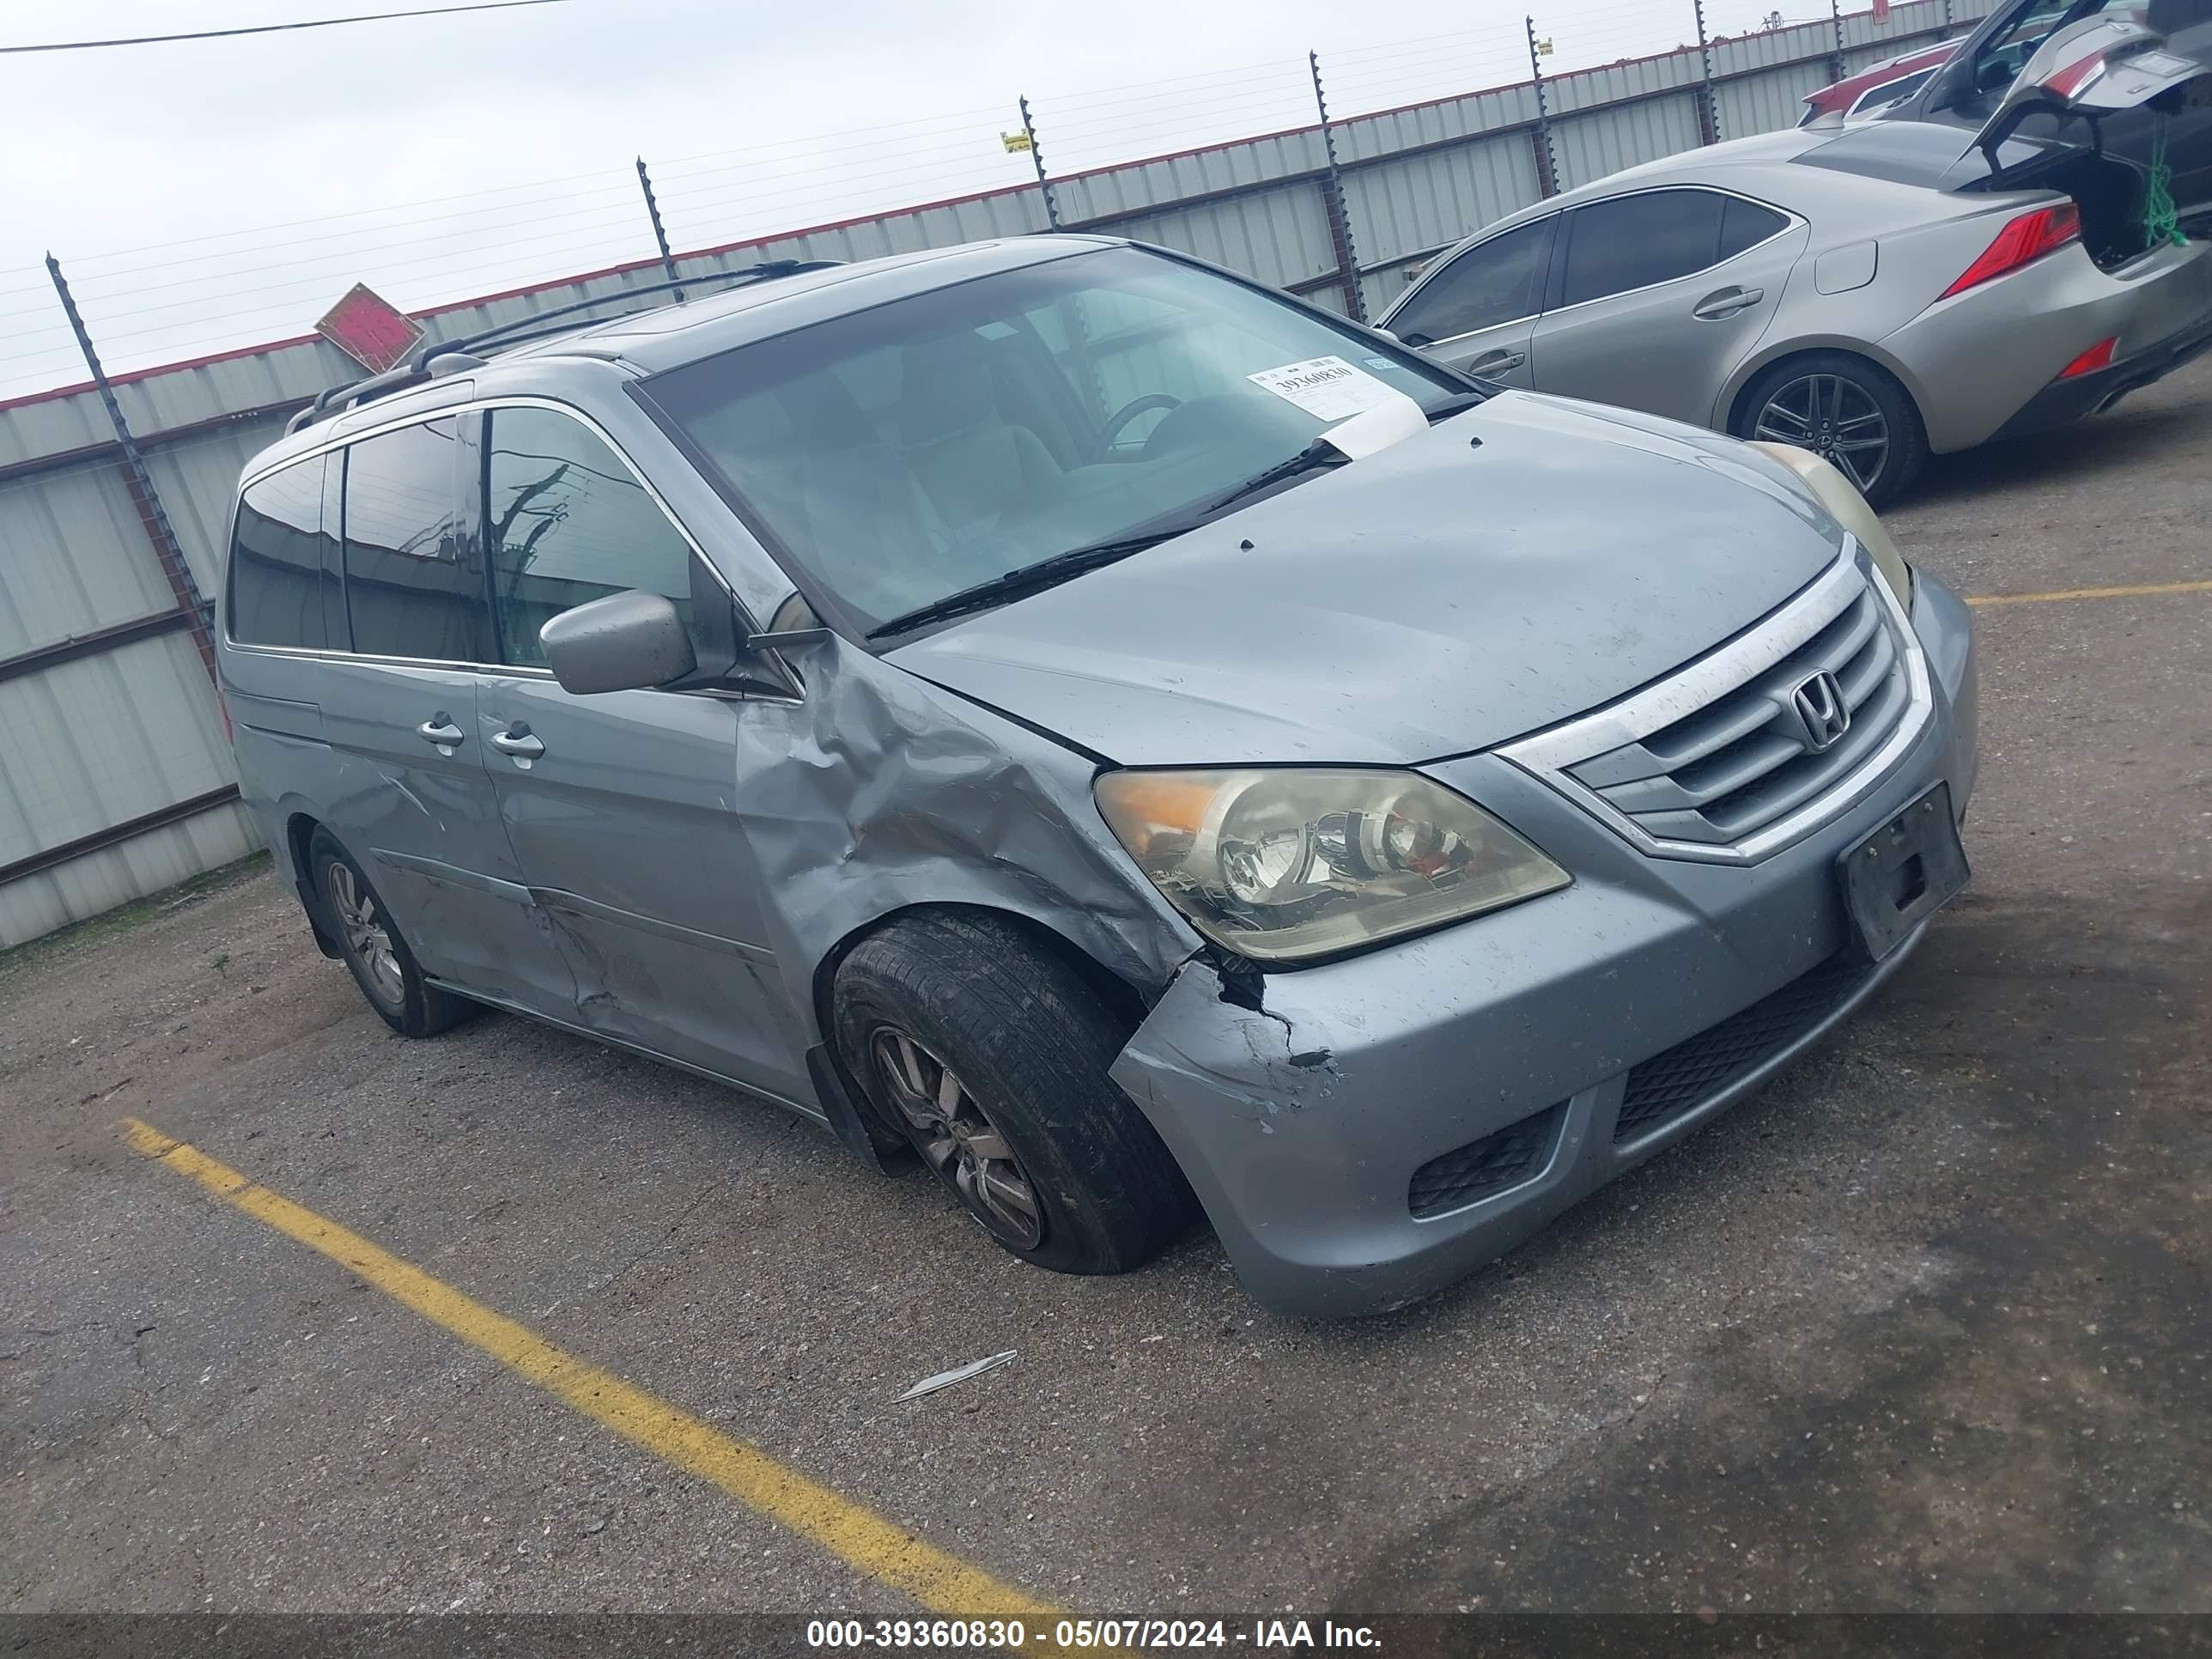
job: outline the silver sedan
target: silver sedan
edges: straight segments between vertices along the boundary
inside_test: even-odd
[[[1627,406],[1735,434],[1813,449],[1830,459],[1878,507],[1909,487],[1929,453],[1949,453],[2097,411],[2212,345],[2212,247],[2151,233],[2143,170],[2081,145],[2018,136],[2025,117],[2053,112],[2028,77],[1983,135],[1917,123],[1838,124],[1736,140],[1637,167],[1534,205],[1475,234],[1439,258],[1382,319],[1398,337],[1474,374],[1528,389]]]

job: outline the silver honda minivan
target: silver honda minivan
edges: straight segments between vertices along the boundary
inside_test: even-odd
[[[1137,1267],[1203,1213],[1255,1297],[1293,1313],[1372,1313],[1443,1286],[1761,1083],[1893,974],[1967,872],[1958,830],[1975,778],[1975,682],[1962,603],[1905,562],[1843,477],[1814,456],[1473,380],[1379,334],[1184,256],[1099,238],[1054,235],[830,267],[780,263],[710,278],[616,318],[538,316],[325,394],[244,473],[221,609],[220,669],[244,790],[321,944],[396,1031],[426,1037],[489,1004],[726,1081],[821,1122],[878,1169],[920,1158],[1001,1247],[1042,1267],[1091,1273]]]

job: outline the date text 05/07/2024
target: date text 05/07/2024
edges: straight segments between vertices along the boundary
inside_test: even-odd
[[[1382,1644],[1372,1629],[1365,1626],[1296,1619],[1255,1620],[1241,1626],[1218,1619],[1059,1619],[1051,1628],[1030,1629],[1019,1620],[811,1620],[805,1630],[808,1646],[821,1649],[986,1650],[1011,1653],[1031,1645],[1044,1650],[1224,1648],[1377,1650]]]

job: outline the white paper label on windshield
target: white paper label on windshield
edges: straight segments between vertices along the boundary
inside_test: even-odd
[[[1246,377],[1254,383],[1324,421],[1340,420],[1406,398],[1406,394],[1340,357],[1328,356],[1261,371]]]

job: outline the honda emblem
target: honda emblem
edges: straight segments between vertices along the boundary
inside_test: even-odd
[[[1818,754],[1826,751],[1843,738],[1850,728],[1851,714],[1835,674],[1823,670],[1802,681],[1790,693],[1790,707],[1801,729],[1801,738],[1808,752]]]

